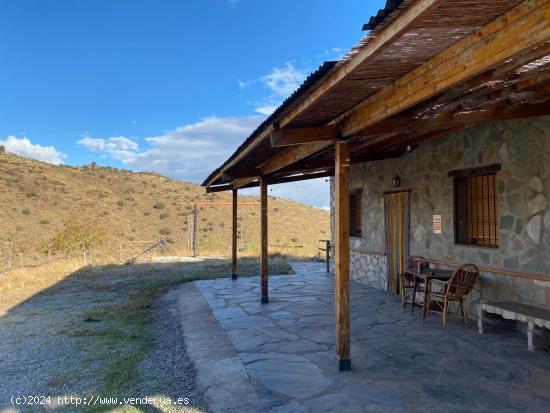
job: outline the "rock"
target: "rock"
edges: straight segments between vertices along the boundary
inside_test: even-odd
[[[500,228],[506,230],[511,230],[514,224],[514,217],[510,215],[505,215],[507,216],[502,217],[500,221]]]
[[[546,229],[550,230],[550,211],[548,212],[547,212],[544,218],[544,225],[546,228]]]
[[[524,205],[519,194],[512,194],[514,195],[509,195],[507,198],[507,204],[510,211],[511,212],[515,214],[520,214],[523,212],[522,209],[522,205]]]
[[[537,213],[545,211],[548,207],[548,202],[546,198],[543,194],[538,194],[538,195],[531,199],[528,203],[528,210],[530,215],[533,215]]]
[[[529,182],[529,187],[538,192],[542,192],[543,188],[543,185],[541,179],[537,177],[533,177]]]
[[[527,225],[527,233],[528,235],[534,243],[539,244],[540,242],[542,227],[542,217],[539,215],[535,215],[537,216],[532,217],[528,224]]]
[[[516,222],[515,233],[519,235],[520,234],[522,233],[524,227],[524,223],[522,219],[518,219]]]
[[[503,263],[505,268],[514,270],[519,268],[519,257],[515,256],[515,257],[504,258]]]
[[[501,145],[498,152],[501,159],[504,163],[508,163],[509,161],[509,159],[508,144],[505,142],[501,144]]]

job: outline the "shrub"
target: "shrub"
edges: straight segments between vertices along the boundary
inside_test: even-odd
[[[91,222],[70,221],[64,224],[64,227],[55,233],[52,237],[47,247],[53,251],[68,252],[79,250],[89,249],[103,244],[106,235],[104,231],[97,223]]]
[[[43,225],[47,225],[51,222],[48,220],[40,220],[39,223]]]
[[[163,213],[159,215],[159,218],[162,220],[169,218],[171,216],[167,213]]]
[[[27,197],[31,198],[36,197],[36,193],[32,191],[30,191],[26,193]]]
[[[151,214],[151,212],[147,211],[146,212],[145,211],[143,215],[146,216],[150,216]]]
[[[27,215],[25,216],[31,215],[31,211],[28,209],[24,209],[21,211],[23,215]]]
[[[0,145],[0,153],[4,153],[6,152],[5,147],[6,146]]]
[[[124,201],[122,200],[118,200],[117,203],[118,206],[120,207],[124,206]]]
[[[154,203],[153,208],[158,209],[164,209],[165,207],[165,203],[161,202],[159,202],[155,204]]]
[[[163,235],[167,235],[171,234],[171,230],[168,228],[161,228],[159,231],[160,234]]]

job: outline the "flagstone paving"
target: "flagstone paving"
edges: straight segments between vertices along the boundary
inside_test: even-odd
[[[467,328],[455,320],[444,328],[439,317],[431,315],[423,326],[420,322],[420,311],[402,313],[398,298],[355,282],[351,284],[351,324],[352,372],[336,372],[333,324],[333,277],[325,273],[323,263],[292,263],[297,275],[269,277],[270,304],[260,305],[259,278],[220,279],[195,283],[242,363],[256,393],[260,410],[271,413],[318,412],[516,412],[550,412],[550,355],[546,352],[527,352],[524,335],[511,330],[479,336],[472,322]],[[200,313],[189,312],[192,317],[200,317]]]

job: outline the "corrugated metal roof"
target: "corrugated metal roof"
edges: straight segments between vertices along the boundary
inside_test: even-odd
[[[369,22],[363,25],[363,30],[373,30],[380,24],[393,12],[398,9],[401,4],[404,0],[387,0],[385,7],[379,10],[377,14],[371,17],[370,18]]]

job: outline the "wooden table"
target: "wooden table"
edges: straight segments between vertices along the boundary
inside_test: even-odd
[[[413,271],[407,271],[412,274],[418,279],[422,280],[425,286],[424,298],[423,309],[423,315],[422,322],[424,322],[425,314],[426,316],[430,280],[435,279],[443,281],[448,281],[453,275],[455,271],[446,269],[431,269],[429,270],[425,270],[421,272]],[[413,291],[413,308],[415,303],[416,293],[416,282]]]

